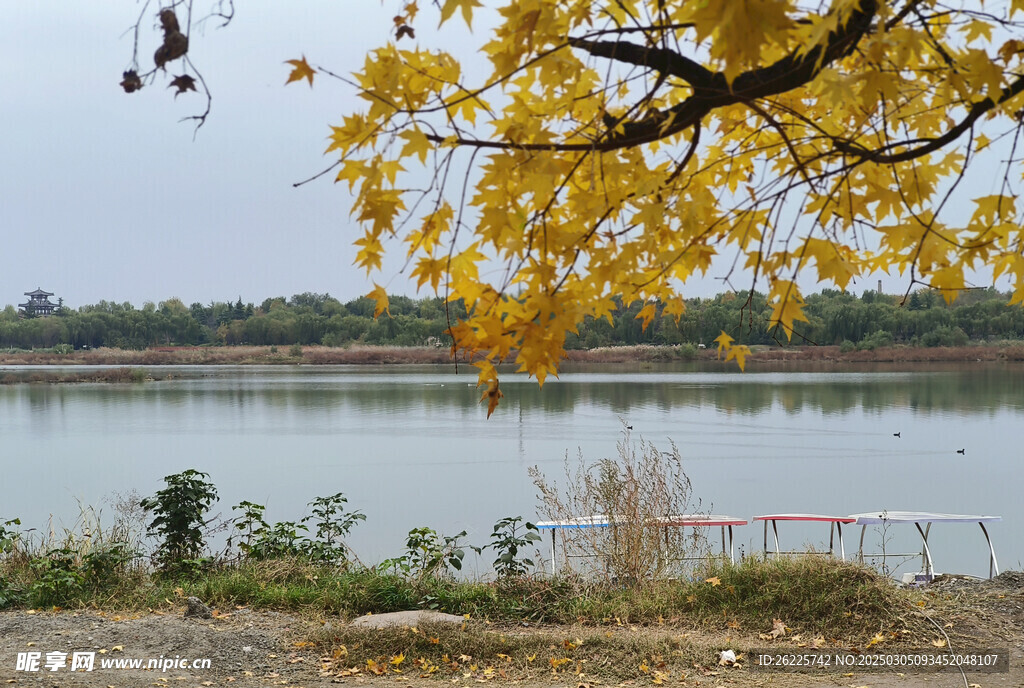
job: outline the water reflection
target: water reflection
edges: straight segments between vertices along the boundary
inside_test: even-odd
[[[709,507],[743,517],[779,511],[812,511],[843,514],[884,508],[997,513],[1007,521],[992,530],[1002,565],[1019,568],[1024,555],[1024,508],[1016,493],[1024,477],[1016,438],[1024,416],[1024,365],[918,366],[911,370],[822,372],[717,370],[646,365],[572,371],[540,388],[523,376],[503,376],[504,405],[487,421],[471,370],[457,376],[450,367],[385,368],[317,367],[153,368],[158,381],[141,384],[11,385],[0,387],[0,453],[7,489],[0,515],[40,527],[52,512],[71,522],[78,513],[76,501],[98,505],[109,492],[133,489],[151,495],[163,475],[194,467],[211,473],[222,495],[221,510],[246,499],[267,504],[270,519],[295,520],[312,497],[343,491],[370,518],[352,534],[355,550],[370,562],[398,553],[406,530],[423,524],[452,532],[466,529],[484,541],[496,519],[517,514],[535,517],[535,495],[525,469],[535,464],[557,479],[566,455],[582,450],[588,461],[613,455],[626,421],[648,440],[679,445],[697,493]],[[760,531],[738,531],[737,545],[760,550]],[[975,573],[968,547],[949,565]],[[955,540],[946,551],[961,552]]]

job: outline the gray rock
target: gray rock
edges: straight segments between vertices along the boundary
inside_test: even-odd
[[[196,597],[188,597],[186,600],[186,609],[184,613],[184,618],[193,618],[208,619],[213,618],[213,614],[211,608],[206,605]]]
[[[350,625],[359,628],[385,628],[415,626],[426,624],[460,624],[465,620],[463,616],[448,614],[430,610],[412,610],[388,613],[367,615],[354,619]]]

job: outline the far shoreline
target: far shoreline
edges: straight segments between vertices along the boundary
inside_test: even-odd
[[[453,360],[450,349],[443,347],[353,346],[347,347],[304,346],[300,349],[292,346],[238,346],[155,347],[143,350],[103,348],[61,354],[47,351],[15,352],[0,353],[0,366],[11,368],[96,366],[129,368],[151,366],[230,365],[434,365],[471,363],[463,356]],[[762,364],[770,368],[782,364],[809,364],[816,368],[839,364],[861,364],[1015,362],[1024,361],[1024,342],[1007,341],[999,344],[981,344],[956,347],[919,347],[897,346],[858,351],[841,351],[840,346],[753,346],[746,362],[748,370]],[[720,361],[715,347],[697,348],[692,345],[633,345],[567,351],[562,365],[672,363],[700,362],[714,365],[716,361],[724,368],[736,368],[735,362]],[[34,381],[77,381],[74,374],[62,374],[59,379]],[[131,375],[117,375],[108,381],[125,381]],[[515,357],[514,352],[505,362],[511,364]],[[83,372],[82,378],[95,378]]]

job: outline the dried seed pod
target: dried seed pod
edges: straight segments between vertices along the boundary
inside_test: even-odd
[[[159,18],[165,34],[165,36],[172,33],[180,32],[180,27],[174,11],[170,9],[165,9],[160,12]]]
[[[188,90],[196,91],[194,78],[188,75],[181,75],[175,77],[170,83],[168,87],[176,87],[175,98],[180,94]]]
[[[166,35],[163,43],[154,54],[154,60],[158,68],[162,68],[166,63],[184,56],[188,50],[188,37],[179,32],[175,32]]]
[[[126,93],[131,93],[142,88],[143,84],[139,76],[135,70],[129,70],[124,72],[123,73],[123,78],[120,84],[123,89]]]

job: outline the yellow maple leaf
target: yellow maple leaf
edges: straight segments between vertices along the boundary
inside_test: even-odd
[[[482,6],[478,0],[446,0],[442,7],[440,23],[443,24],[453,15],[456,9],[461,9],[462,15],[467,25],[471,28],[473,8]]]
[[[300,59],[287,60],[285,63],[294,66],[288,77],[286,84],[304,79],[308,80],[310,86],[312,87],[315,70],[310,66],[304,56]]]
[[[416,155],[422,164],[426,162],[428,152],[432,149],[432,145],[423,132],[417,129],[406,129],[399,133],[399,137],[406,140],[406,142],[401,151],[401,156],[404,157],[412,155]]]
[[[557,671],[560,667],[566,664],[571,661],[569,658],[549,658],[549,663],[553,671]]]
[[[780,325],[789,340],[794,332],[793,322],[797,320],[806,322],[808,320],[803,311],[805,304],[799,289],[796,284],[789,280],[777,280],[772,285],[770,292],[770,298],[773,308],[768,325]]]
[[[706,579],[705,578],[705,582],[710,584],[713,588],[721,585],[721,581],[719,577],[714,576]]]
[[[375,319],[382,313],[386,312],[390,318],[389,301],[385,288],[375,283],[374,282],[375,288],[365,296],[374,300],[376,305],[375,306],[374,317]]]
[[[481,397],[481,401],[487,400],[487,417],[488,419],[497,407],[499,402],[503,395],[498,386],[498,379],[495,377],[489,379],[482,383],[485,387]]]
[[[726,356],[726,361],[735,360],[742,371],[745,370],[745,362],[746,358],[750,353],[749,347],[745,345],[737,345],[730,347]]]
[[[721,334],[713,340],[718,346],[718,356],[720,359],[724,350],[727,354],[732,347],[732,342],[735,340],[725,332],[721,330]]]

